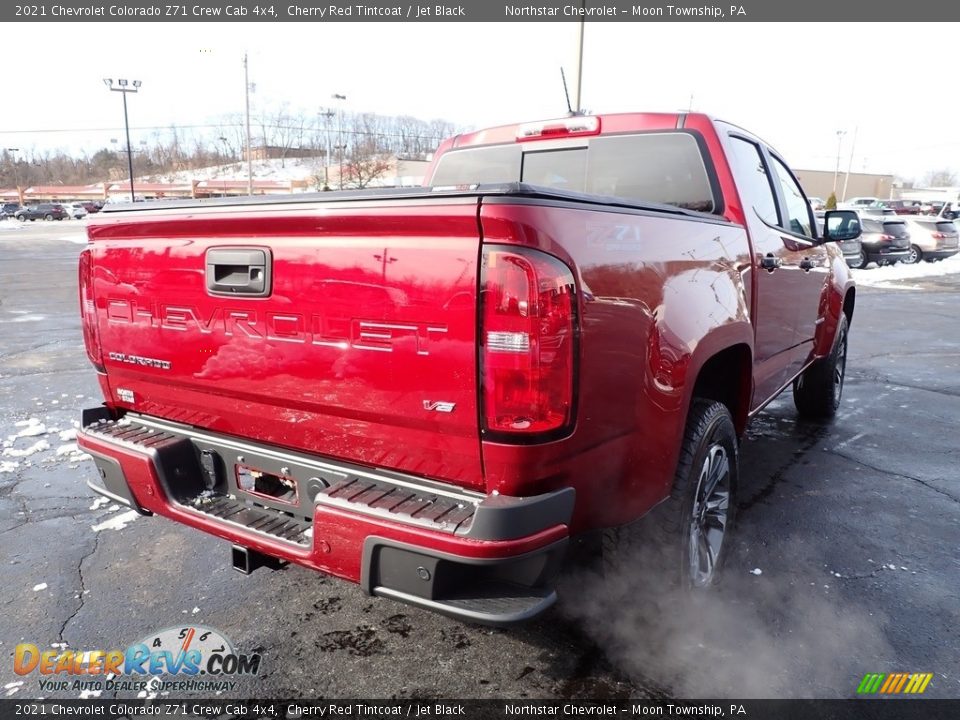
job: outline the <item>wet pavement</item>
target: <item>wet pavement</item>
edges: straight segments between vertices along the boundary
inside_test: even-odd
[[[100,501],[85,485],[95,469],[71,444],[80,409],[100,403],[99,391],[83,349],[76,303],[76,256],[82,246],[82,223],[73,221],[0,230],[0,442],[0,568],[0,697],[78,697],[78,691],[42,692],[36,674],[18,678],[13,671],[13,647],[22,642],[89,650],[121,648],[168,627],[216,627],[241,651],[263,655],[259,676],[239,678],[227,697],[441,697],[851,697],[865,673],[933,672],[927,696],[960,698],[960,323],[960,275],[923,281],[924,291],[861,289],[853,319],[844,406],[829,428],[799,422],[788,393],[770,405],[752,424],[743,442],[739,526],[723,585],[706,601],[653,620],[633,604],[616,579],[601,579],[589,568],[572,569],[565,577],[560,606],[532,624],[506,630],[470,626],[387,600],[365,597],[356,586],[293,566],[243,577],[229,566],[229,544],[160,518],[133,518],[122,508]]]

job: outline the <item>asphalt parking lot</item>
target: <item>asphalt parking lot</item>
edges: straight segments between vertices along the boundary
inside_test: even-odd
[[[786,394],[759,415],[743,442],[739,528],[725,583],[707,602],[650,621],[613,580],[602,580],[587,568],[572,569],[565,577],[560,606],[527,626],[504,630],[466,625],[386,600],[365,597],[355,586],[296,567],[241,576],[229,566],[229,545],[161,518],[130,518],[123,508],[101,504],[85,486],[95,469],[73,449],[71,433],[81,408],[100,404],[99,390],[83,350],[76,299],[76,257],[83,240],[83,221],[0,227],[0,441],[0,568],[0,697],[77,697],[78,692],[42,692],[35,676],[17,677],[13,670],[13,647],[22,642],[86,649],[118,649],[164,628],[192,623],[218,629],[243,651],[262,653],[261,671],[223,694],[238,697],[469,698],[726,697],[852,697],[864,673],[933,672],[926,696],[960,698],[960,323],[960,275],[911,282],[912,289],[861,289],[852,327],[843,410],[829,428],[800,423]]]

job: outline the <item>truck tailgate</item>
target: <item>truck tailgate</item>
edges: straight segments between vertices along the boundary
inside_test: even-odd
[[[476,348],[477,269],[479,246],[476,197],[270,204],[240,208],[206,207],[137,210],[99,215],[89,226],[91,283],[102,360],[114,406],[258,441],[472,487],[482,487],[478,429]]]

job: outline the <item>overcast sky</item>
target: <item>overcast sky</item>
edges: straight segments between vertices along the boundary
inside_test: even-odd
[[[2,53],[7,71],[0,113],[0,145],[92,153],[123,133],[120,94],[107,92],[102,77],[140,78],[143,90],[129,99],[131,127],[200,125],[243,109],[242,54],[249,51],[254,108],[288,102],[292,110],[313,113],[332,104],[331,93],[346,94],[345,110],[446,119],[463,126],[476,127],[560,116],[565,110],[559,67],[573,81],[576,23],[327,24],[286,22],[265,24],[153,23],[48,23],[5,28]],[[837,131],[842,129],[841,170],[846,169],[856,128],[852,170],[891,173],[920,180],[926,171],[943,168],[960,169],[960,95],[957,84],[956,34],[937,24],[762,24],[601,22],[585,26],[583,106],[597,113],[639,110],[678,110],[692,107],[737,123],[767,139],[798,168],[833,170],[837,157]],[[153,130],[133,129],[132,144],[151,137]]]

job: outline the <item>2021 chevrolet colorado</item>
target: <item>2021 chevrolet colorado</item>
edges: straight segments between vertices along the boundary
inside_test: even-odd
[[[790,384],[801,414],[830,417],[839,403],[856,291],[835,241],[859,235],[857,216],[847,211],[828,212],[822,238],[803,192],[783,159],[765,142],[739,128],[698,113],[585,116],[489,129],[448,139],[439,147],[425,188],[108,206],[91,221],[78,269],[84,340],[106,402],[85,412],[78,442],[95,460],[101,476],[94,489],[143,513],[162,515],[233,543],[234,565],[245,572],[270,559],[293,562],[360,583],[365,591],[471,620],[503,624],[536,616],[556,599],[553,583],[570,536],[602,530],[615,552],[636,540],[636,527],[662,549],[664,582],[692,588],[712,584],[728,549],[738,474],[738,438],[753,415]]]

